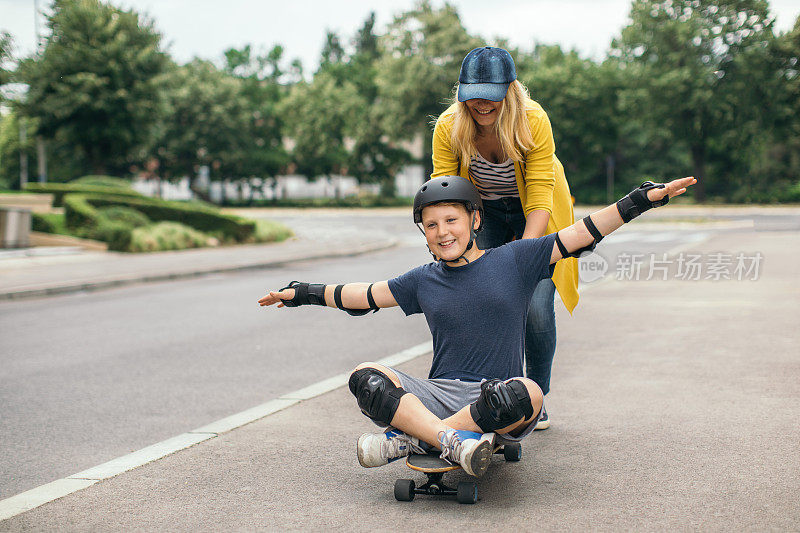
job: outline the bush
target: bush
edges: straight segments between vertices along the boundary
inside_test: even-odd
[[[143,197],[136,198],[128,196],[68,194],[64,198],[64,208],[63,225],[71,235],[107,242],[110,250],[123,251],[144,251],[171,250],[208,245],[210,235],[223,242],[269,242],[282,241],[292,235],[292,231],[280,224],[266,220],[254,221],[235,216],[222,214],[219,210],[195,204],[191,205]],[[171,225],[152,224],[151,221],[175,223]],[[176,230],[187,227],[193,231]]]
[[[799,181],[791,185],[787,186],[786,190],[779,196],[779,201],[788,202],[800,202],[800,181]]]
[[[186,225],[176,222],[161,222],[137,228],[132,231],[128,251],[135,252],[149,252],[202,247],[207,244],[207,236]]]
[[[107,243],[109,250],[118,251],[127,251],[130,243],[133,226],[117,220],[111,220],[105,217],[93,206],[87,202],[85,195],[71,194],[64,197],[65,213],[65,224],[72,234],[79,237],[103,241]]]
[[[25,188],[25,192],[53,194],[53,206],[58,207],[64,205],[64,196],[72,193],[97,195],[98,194],[109,194],[117,196],[121,196],[139,198],[146,198],[132,189],[123,189],[119,187],[115,187],[66,183],[49,183],[45,184],[35,183],[28,183]]]
[[[84,237],[105,242],[107,242],[109,250],[125,252],[129,250],[134,229],[130,226],[122,222],[109,220],[104,218],[100,218],[96,225],[91,228]]]
[[[32,231],[57,234],[68,235],[72,233],[67,229],[64,215],[56,213],[38,213],[35,212],[31,213]]]
[[[96,175],[87,175],[69,182],[69,184],[93,187],[96,186],[110,188],[127,190],[132,192],[136,192],[132,188],[130,181],[120,178],[110,176]]]
[[[77,234],[87,228],[95,226],[98,220],[99,216],[96,209],[86,201],[86,196],[78,194],[72,194],[64,197],[64,211],[66,227]]]
[[[273,221],[261,219],[255,221],[256,227],[253,240],[258,243],[271,242],[280,242],[292,236],[293,232],[285,226]]]
[[[123,206],[111,206],[96,210],[100,216],[112,221],[120,222],[132,228],[136,228],[150,224],[151,220],[144,214],[132,208]]]
[[[143,213],[153,221],[169,221],[178,222],[215,236],[226,242],[247,242],[251,240],[255,230],[255,222],[241,217],[221,213],[218,209],[180,203],[153,198],[141,197],[137,198],[112,195],[89,195],[83,197],[85,203],[94,208],[116,205],[129,207]],[[65,208],[69,208],[65,200]]]

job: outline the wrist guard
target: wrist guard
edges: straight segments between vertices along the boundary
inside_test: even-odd
[[[289,300],[282,300],[283,304],[288,307],[295,307],[303,305],[317,305],[326,306],[324,294],[326,285],[322,284],[312,284],[296,281],[292,281],[287,286],[280,289],[282,291],[291,288],[295,290],[295,296]]]
[[[626,223],[635,218],[649,209],[659,207],[667,204],[670,196],[666,195],[660,200],[651,202],[647,197],[647,192],[654,188],[664,188],[665,184],[655,184],[649,181],[645,181],[637,188],[615,203],[624,223]]]

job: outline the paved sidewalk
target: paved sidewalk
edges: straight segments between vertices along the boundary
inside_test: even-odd
[[[590,288],[573,318],[558,306],[559,340],[551,392],[547,402],[554,426],[525,440],[522,463],[505,464],[498,458],[479,484],[480,502],[473,506],[421,496],[411,503],[394,501],[391,489],[396,478],[422,478],[397,463],[374,469],[360,468],[353,449],[358,433],[377,429],[360,415],[346,387],[294,405],[253,423],[0,523],[0,531],[80,531],[337,530],[354,531],[471,529],[546,530],[772,530],[793,531],[800,528],[800,452],[797,407],[800,396],[800,355],[797,350],[800,296],[795,267],[800,257],[800,232],[725,232],[698,246],[697,252],[762,252],[765,261],[758,281],[609,281]],[[400,367],[417,375],[425,375],[430,357],[424,355]],[[455,473],[453,483],[465,477]]]

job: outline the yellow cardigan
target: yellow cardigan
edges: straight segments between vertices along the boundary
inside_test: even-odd
[[[515,161],[514,166],[519,194],[526,218],[533,210],[542,209],[551,214],[545,234],[553,233],[574,224],[574,216],[570,192],[563,166],[556,156],[552,131],[548,116],[537,102],[527,99],[526,104],[528,120],[536,147],[525,153],[525,161]],[[461,165],[458,157],[451,148],[451,132],[457,104],[453,104],[437,120],[433,136],[433,171],[431,178],[447,175],[458,175],[469,180],[468,165]],[[578,302],[578,262],[576,258],[561,259],[556,265],[552,279],[567,310],[571,313]]]

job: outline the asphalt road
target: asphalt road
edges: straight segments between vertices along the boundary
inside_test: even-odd
[[[142,531],[255,530],[330,531],[437,530],[444,529],[544,531],[797,531],[800,524],[800,457],[797,406],[800,398],[797,324],[800,319],[800,290],[796,278],[800,233],[793,231],[713,230],[707,240],[695,242],[654,242],[665,234],[663,228],[648,235],[642,223],[625,229],[639,234],[633,240],[602,243],[604,253],[617,246],[621,253],[661,246],[673,250],[688,246],[697,254],[759,252],[765,257],[758,280],[689,280],[611,281],[587,285],[574,315],[558,307],[559,340],[551,393],[546,401],[554,423],[548,431],[536,433],[524,441],[522,462],[509,464],[496,457],[487,475],[478,481],[480,503],[468,507],[447,499],[419,497],[413,502],[396,502],[391,488],[396,478],[423,478],[397,462],[381,468],[361,469],[354,454],[355,436],[376,428],[360,414],[345,386],[1,522],[0,531]],[[430,358],[418,357],[400,368],[424,376]],[[453,473],[450,483],[465,479],[463,473]],[[303,337],[295,347],[311,342]]]
[[[268,288],[278,288],[292,279],[326,282],[383,280],[429,260],[421,239],[403,214],[385,216],[283,217],[301,237],[322,238],[330,231],[385,232],[402,236],[399,248],[360,257],[292,264],[280,269],[210,276],[193,280],[143,285],[100,292],[0,304],[0,335],[4,362],[0,376],[0,404],[3,410],[0,437],[0,499],[68,475],[221,418],[352,368],[356,363],[383,357],[430,339],[423,317],[403,318],[399,310],[388,310],[356,320],[338,311],[313,308],[281,310],[257,308],[256,300]],[[695,244],[724,229],[637,229],[633,226],[603,241],[603,255],[611,260],[620,253],[664,252]]]

